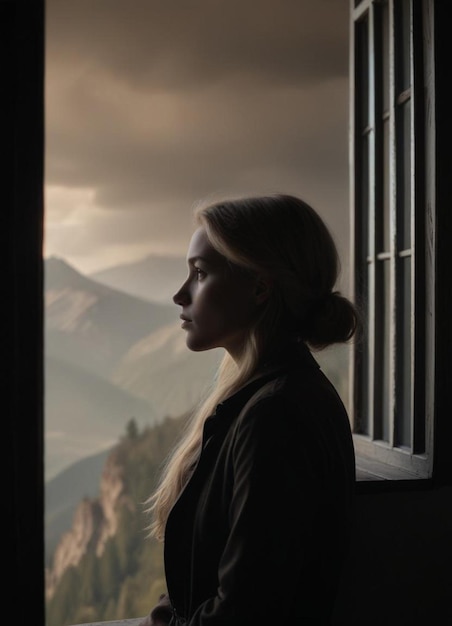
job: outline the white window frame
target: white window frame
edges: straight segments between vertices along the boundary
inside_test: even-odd
[[[350,409],[357,460],[357,480],[400,480],[431,478],[433,463],[434,340],[435,239],[434,226],[435,195],[434,190],[433,48],[430,44],[433,30],[432,2],[427,0],[351,0],[350,91],[350,120],[351,280],[354,300],[363,309],[364,325],[362,340],[354,343],[350,380]],[[408,281],[400,271],[408,265],[410,269]]]

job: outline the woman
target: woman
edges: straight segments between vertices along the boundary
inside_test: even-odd
[[[165,573],[168,592],[139,626],[170,624],[174,626],[250,626],[266,624],[330,624],[338,584],[349,541],[355,478],[355,460],[349,421],[341,399],[309,351],[352,339],[359,319],[352,303],[333,289],[338,276],[338,256],[332,237],[318,214],[301,199],[284,194],[219,202],[195,211],[197,225],[187,253],[188,277],[173,299],[179,305],[188,348],[197,351],[221,347],[226,351],[213,390],[197,411],[169,460],[158,487],[146,503],[153,517],[149,532],[164,542]]]

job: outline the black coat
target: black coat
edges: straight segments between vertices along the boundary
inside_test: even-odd
[[[329,624],[341,570],[349,546],[355,479],[355,460],[349,421],[344,407],[336,391],[304,345],[277,372],[253,381],[218,406],[214,415],[208,418],[204,428],[202,452],[193,475],[171,511],[166,525],[164,555],[168,595],[172,610],[172,625],[207,626],[302,625]]]

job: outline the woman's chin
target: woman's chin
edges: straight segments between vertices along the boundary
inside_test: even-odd
[[[189,350],[195,352],[201,352],[209,350],[218,347],[205,342],[202,342],[193,337],[190,336],[190,333],[187,333],[186,340],[186,345]]]

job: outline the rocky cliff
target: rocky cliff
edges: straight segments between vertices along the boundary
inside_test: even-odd
[[[52,566],[46,573],[46,598],[51,598],[61,577],[69,567],[78,565],[85,554],[90,550],[100,557],[104,550],[107,540],[115,534],[118,524],[118,511],[125,506],[134,509],[135,505],[129,496],[125,493],[123,475],[123,468],[117,461],[116,455],[112,453],[108,458],[101,476],[99,497],[94,499],[86,498],[79,504],[75,512],[71,529],[63,535],[55,551]]]

